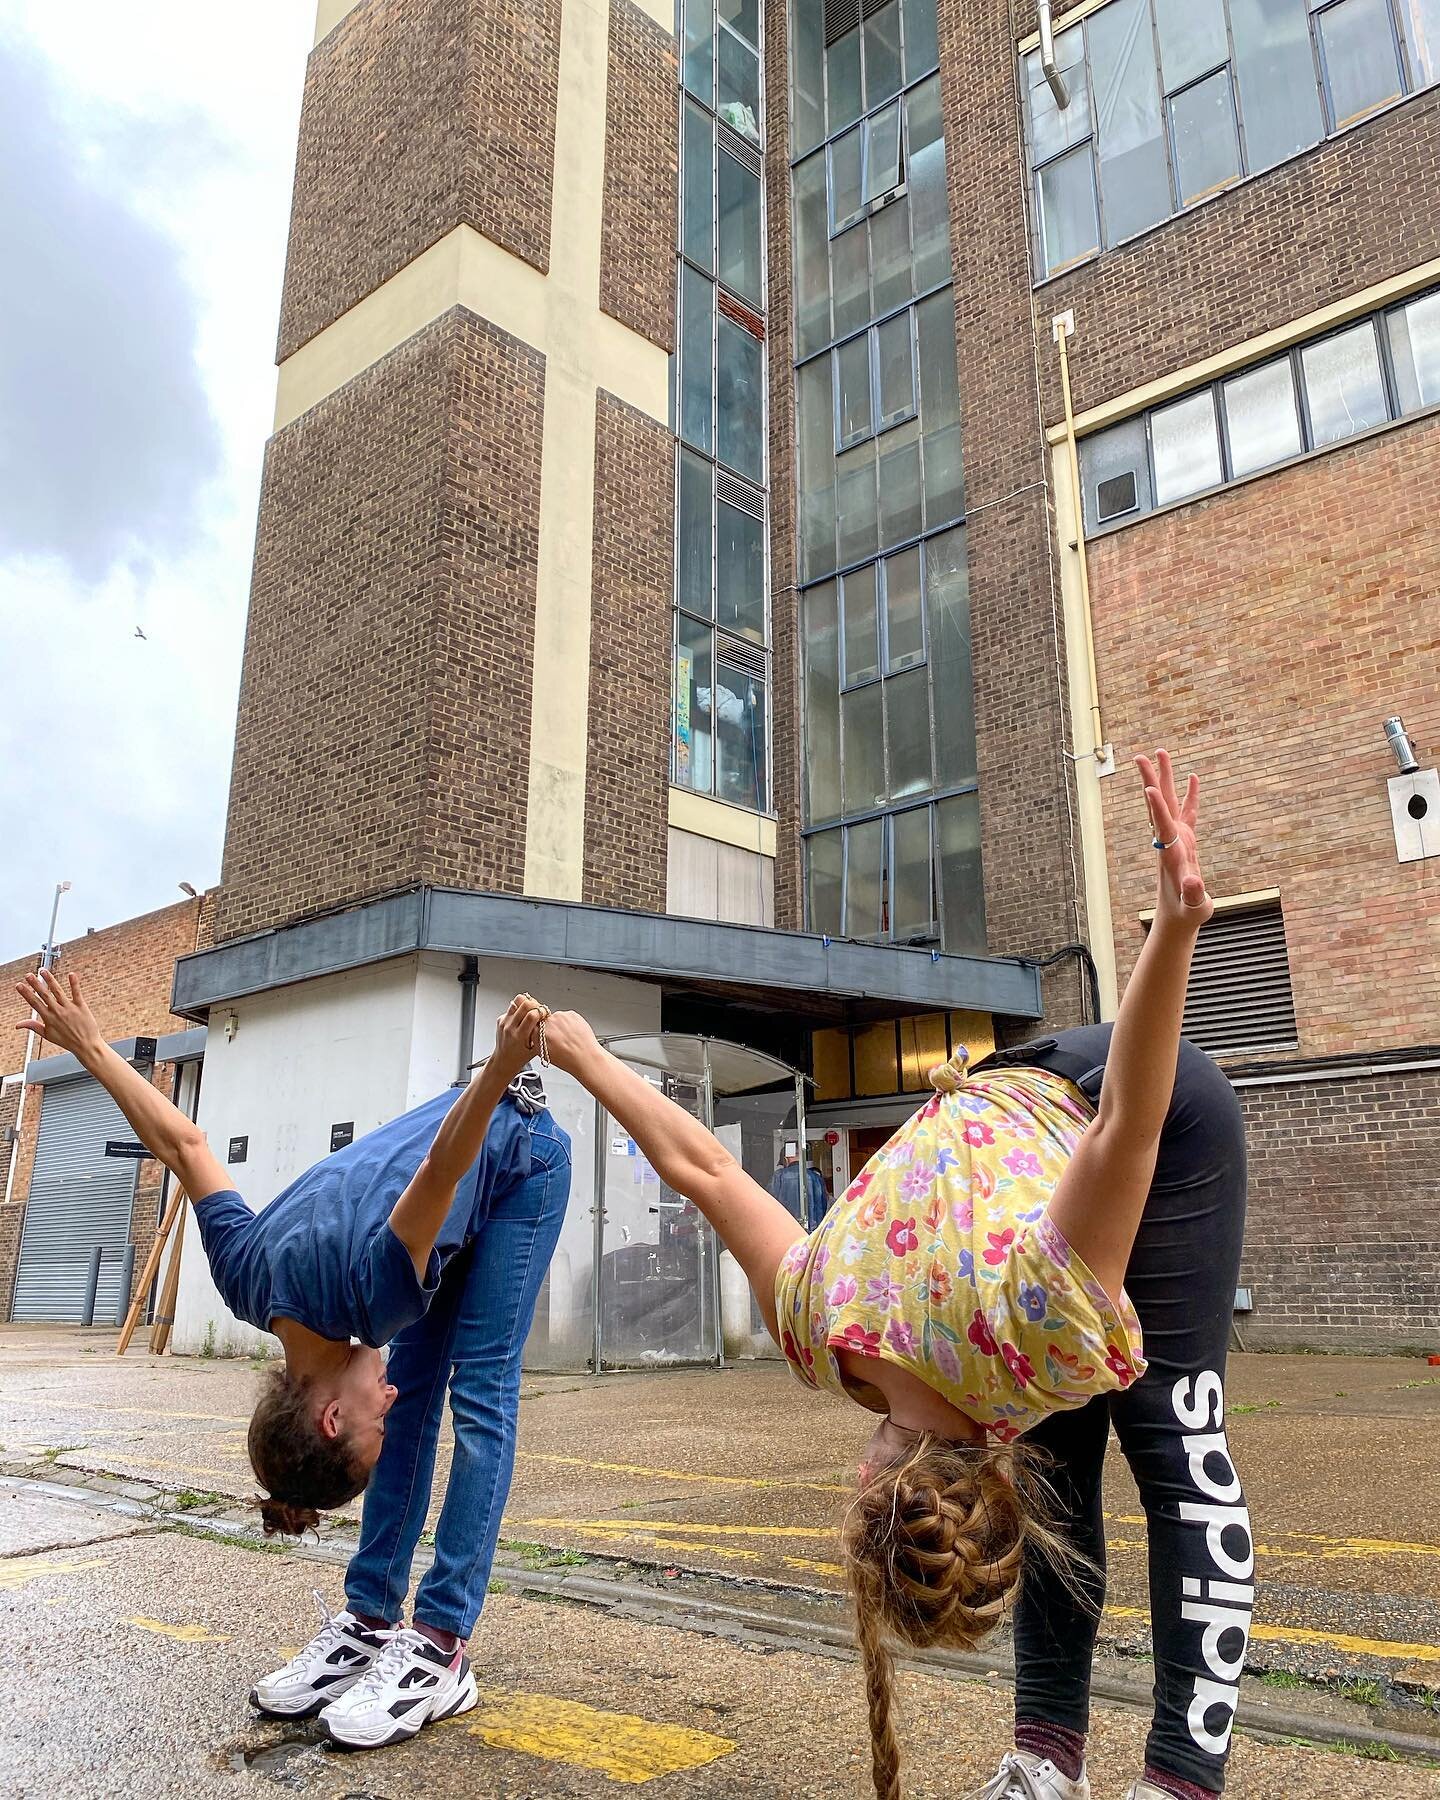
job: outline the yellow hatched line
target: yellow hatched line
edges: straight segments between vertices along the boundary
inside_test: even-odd
[[[545,1760],[592,1771],[617,1784],[642,1785],[666,1776],[701,1768],[735,1751],[734,1741],[688,1727],[603,1710],[554,1696],[481,1690],[478,1708],[456,1722],[494,1748],[516,1751]]]

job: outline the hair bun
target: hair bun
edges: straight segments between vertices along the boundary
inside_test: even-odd
[[[321,1513],[315,1508],[284,1501],[272,1496],[258,1499],[253,1503],[260,1512],[264,1536],[281,1535],[298,1537],[308,1530],[318,1528]]]

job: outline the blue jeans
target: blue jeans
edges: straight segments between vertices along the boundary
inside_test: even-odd
[[[393,1341],[388,1376],[400,1391],[386,1419],[385,1445],[365,1494],[360,1545],[346,1572],[347,1605],[356,1613],[393,1622],[402,1618],[413,1556],[428,1511],[447,1379],[455,1434],[454,1459],[437,1529],[434,1562],[421,1581],[414,1607],[414,1620],[468,1639],[482,1606],[513,1470],[523,1347],[565,1214],[570,1184],[570,1140],[546,1111],[530,1119],[532,1167],[528,1180],[493,1204],[473,1242],[449,1262],[428,1312]]]

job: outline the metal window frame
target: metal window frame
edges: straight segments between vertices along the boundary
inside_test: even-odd
[[[932,77],[927,75],[906,86],[869,111],[801,160],[825,152],[827,219],[830,242],[835,240],[905,196],[908,190],[908,97],[912,89]],[[871,194],[871,152],[873,128],[880,115],[892,107],[896,109],[898,176],[897,182],[878,194]],[[834,207],[835,184],[833,171],[834,151],[847,138],[855,134],[860,135],[860,202],[857,210],[837,220]],[[898,6],[901,0],[892,0]]]
[[[1338,12],[1349,0],[1310,0],[1309,19],[1321,72],[1322,115],[1326,123],[1326,136],[1334,136],[1363,122],[1378,112],[1403,100],[1412,91],[1409,83],[1405,39],[1398,26],[1393,0],[1378,0],[1388,19],[1399,87],[1398,92],[1374,103],[1343,121],[1339,120],[1334,104],[1328,53],[1321,21],[1326,15]]]
[[[1307,425],[1301,390],[1301,378],[1292,349],[1233,372],[1217,380],[1215,385],[1221,443],[1222,487],[1292,459],[1287,457],[1237,473],[1235,467],[1232,432],[1229,415],[1228,388],[1237,381],[1264,370],[1284,364],[1289,368],[1291,405],[1295,420],[1299,449],[1295,454],[1304,454],[1309,447]]]
[[[1245,178],[1245,159],[1237,92],[1232,64],[1224,64],[1211,70],[1164,97],[1163,101],[1172,170],[1172,192],[1176,197],[1176,214],[1186,211],[1229,189]],[[1224,77],[1224,90],[1229,100],[1235,158],[1235,174],[1187,198],[1182,193],[1180,155],[1174,115],[1174,105],[1215,79]],[[1229,28],[1228,5],[1226,11],[1227,33]]]
[[[679,88],[682,94],[688,94],[720,124],[724,124],[719,115],[719,40],[722,31],[756,58],[758,78],[758,106],[756,120],[759,138],[751,147],[763,157],[766,145],[766,74],[763,40],[765,32],[765,7],[768,0],[759,0],[758,9],[762,42],[760,46],[754,46],[725,21],[720,18],[717,0],[709,0],[711,25],[710,38],[710,101],[688,89],[684,77],[685,63],[684,14],[687,0],[677,0],[678,27],[677,34],[680,68]],[[748,142],[743,133],[735,132],[742,142]],[[769,0],[772,5],[781,0]]]
[[[832,440],[836,457],[919,417],[920,405],[918,361],[918,335],[917,302],[913,301],[835,343],[830,349],[832,390]],[[880,329],[908,314],[911,381],[911,404],[909,410],[882,421],[880,411],[880,365],[878,338]],[[867,370],[870,405],[870,423],[866,430],[843,436],[839,360],[842,353],[862,337],[866,340]]]
[[[823,136],[806,151],[796,154],[794,150],[794,112],[793,97],[796,86],[794,64],[794,32],[787,32],[787,73],[788,77],[787,114],[789,162],[791,169],[834,141],[888,103],[888,99],[872,107],[866,107],[866,84],[864,30],[865,19],[862,15],[854,28],[860,51],[860,79],[861,109],[856,119],[833,131],[830,126],[830,73],[829,54],[833,46],[822,42],[820,81]],[[897,7],[901,84],[892,98],[898,98],[937,72],[940,65],[938,58],[917,74],[907,74],[907,37],[904,0],[893,0]]]
[[[1388,355],[1388,334],[1380,328],[1380,314],[1369,313],[1295,347],[1296,372],[1302,395],[1305,438],[1310,449],[1327,449],[1360,434],[1359,430],[1329,439],[1323,444],[1317,442],[1308,380],[1305,373],[1304,354],[1366,328],[1370,330],[1380,381],[1380,389],[1387,417],[1378,424],[1394,423],[1403,415],[1399,412],[1397,391]],[[1377,429],[1378,425],[1359,429]]]

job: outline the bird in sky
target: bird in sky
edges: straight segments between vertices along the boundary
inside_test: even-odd
[[[138,639],[148,641],[146,633],[137,624],[134,635]]]

